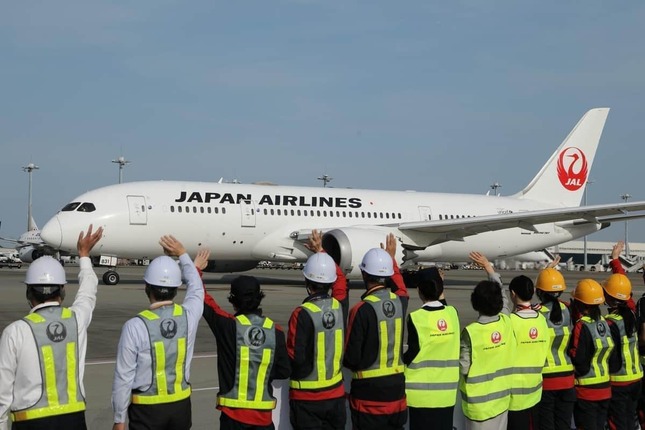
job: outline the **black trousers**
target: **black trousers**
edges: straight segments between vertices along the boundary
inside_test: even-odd
[[[17,422],[12,423],[12,430],[87,430],[84,411],[61,415],[30,420]]]
[[[610,402],[608,415],[609,419],[610,429],[615,430],[632,430],[635,428],[637,413],[637,406],[641,393],[641,382],[640,380],[632,384],[623,386],[612,386],[612,398]]]
[[[541,400],[537,407],[537,414],[540,416],[539,421],[539,426],[540,430],[570,430],[573,413],[576,402],[576,395],[575,388],[571,388],[562,390],[543,390]]]
[[[290,400],[290,421],[294,430],[344,430],[346,422],[346,401],[345,397],[339,397],[341,398],[316,401]]]
[[[353,430],[402,430],[407,420],[407,411],[404,411],[392,414],[378,415],[364,413],[353,409],[351,409],[351,415]]]
[[[231,418],[222,412],[220,415],[220,430],[275,430],[275,427],[273,423],[268,426],[261,426],[253,425],[242,423]]]
[[[410,430],[426,430],[430,428],[434,430],[453,430],[453,420],[454,406],[449,407],[439,408],[424,408],[408,407],[409,415],[409,426]]]
[[[574,417],[577,430],[604,430],[607,420],[607,416],[610,400],[594,401],[590,401],[578,399],[574,408]]]
[[[192,425],[191,403],[190,398],[171,403],[150,405],[132,404],[128,407],[129,430],[186,430],[190,429]]]
[[[537,411],[538,405],[526,409],[515,411],[510,411],[509,409],[508,415],[507,430],[536,430],[539,428],[538,419],[539,419]]]

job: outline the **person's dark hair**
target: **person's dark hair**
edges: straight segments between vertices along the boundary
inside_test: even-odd
[[[584,316],[588,316],[590,318],[595,321],[599,321],[601,314],[601,310],[599,305],[588,305],[578,300],[573,299],[571,305],[574,315],[579,314]]]
[[[552,305],[551,309],[549,313],[549,319],[553,324],[560,325],[563,321],[563,316],[561,307],[558,299],[562,292],[548,292],[540,290],[537,290],[536,294],[543,305],[550,304]]]
[[[39,304],[44,303],[48,301],[54,301],[59,298],[64,299],[65,295],[64,286],[58,285],[28,285],[26,289],[26,297],[29,302],[34,302]]]
[[[628,337],[632,336],[636,329],[636,316],[634,312],[628,307],[626,302],[620,301],[617,309],[618,313],[622,316],[625,326],[626,333]]]
[[[264,292],[260,290],[256,293],[252,295],[247,295],[239,297],[231,293],[228,297],[229,302],[236,308],[237,312],[243,314],[251,312],[258,310],[262,300],[265,296]]]
[[[372,275],[365,272],[362,272],[365,285],[366,284],[372,284],[387,285],[389,278],[377,276]]]
[[[437,301],[444,291],[444,285],[438,269],[434,268],[423,269],[417,272],[416,280],[417,288],[424,299],[428,301]]]
[[[527,302],[531,300],[534,294],[535,288],[532,280],[528,277],[524,275],[520,275],[512,279],[509,285],[510,291],[514,292],[517,297],[522,301]]]
[[[176,297],[178,288],[172,288],[155,286],[150,284],[145,283],[147,284],[145,289],[146,295],[151,296],[156,301],[167,301],[172,300]]]
[[[485,316],[494,316],[500,313],[503,308],[503,300],[501,286],[495,282],[489,281],[480,281],[471,294],[471,304],[474,310]]]
[[[317,293],[328,293],[330,289],[333,285],[333,283],[321,283],[309,280],[310,279],[305,278],[305,284],[306,288],[314,294]]]

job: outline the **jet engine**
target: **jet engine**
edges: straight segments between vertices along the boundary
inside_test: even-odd
[[[345,228],[341,229],[330,230],[323,235],[322,241],[323,247],[328,254],[332,257],[343,271],[351,277],[360,277],[360,272],[359,265],[365,253],[372,248],[379,247],[381,243],[385,242],[386,236],[389,231],[379,229],[361,228]],[[397,248],[397,253],[402,253],[400,244]],[[401,261],[400,255],[397,255],[397,261]]]
[[[30,263],[44,255],[43,251],[37,249],[32,246],[27,246],[20,248],[18,252],[20,260],[25,263]]]

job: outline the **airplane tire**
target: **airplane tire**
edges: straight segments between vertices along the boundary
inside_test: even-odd
[[[118,284],[120,280],[120,276],[119,275],[116,271],[110,270],[103,274],[102,280],[105,285],[116,285]]]

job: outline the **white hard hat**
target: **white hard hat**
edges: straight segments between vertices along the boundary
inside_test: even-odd
[[[182,285],[182,280],[181,271],[176,261],[168,256],[160,256],[151,261],[144,274],[144,281],[149,285],[161,287],[176,288]]]
[[[384,250],[380,248],[371,248],[364,256],[359,266],[360,270],[370,275],[380,277],[388,277],[394,274],[392,257]]]
[[[31,263],[26,273],[25,279],[24,283],[28,285],[64,285],[67,283],[64,269],[60,262],[51,256],[42,256]]]
[[[303,276],[311,281],[321,283],[332,283],[336,281],[337,277],[335,263],[331,256],[323,252],[319,252],[309,257],[303,269]]]

